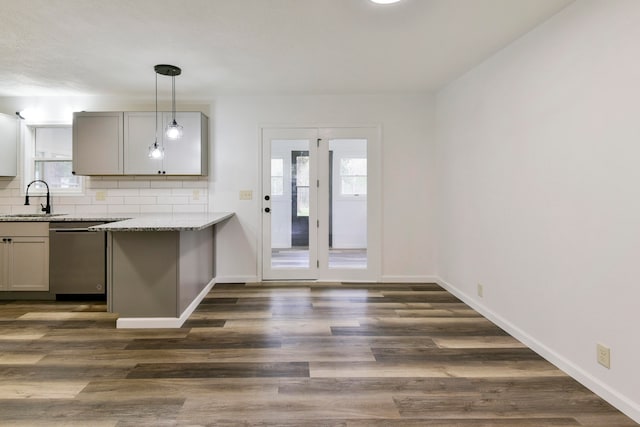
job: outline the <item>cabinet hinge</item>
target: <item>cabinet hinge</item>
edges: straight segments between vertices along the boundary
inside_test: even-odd
[[[319,268],[319,260],[317,260],[317,268]]]
[[[319,188],[319,180],[317,180],[317,188]]]
[[[318,138],[317,141],[317,146],[319,149],[320,141],[321,143],[321,138]]]
[[[317,220],[317,228],[319,228],[319,220]]]

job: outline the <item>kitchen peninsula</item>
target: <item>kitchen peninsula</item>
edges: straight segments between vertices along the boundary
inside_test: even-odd
[[[214,237],[215,225],[229,219],[234,213],[210,213],[206,214],[177,214],[138,216],[124,220],[91,227],[91,231],[107,231],[107,295],[108,311],[118,313],[117,328],[174,328],[182,325],[212,287],[215,274],[215,244]]]

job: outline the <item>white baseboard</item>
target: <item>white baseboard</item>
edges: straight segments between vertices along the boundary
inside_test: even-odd
[[[212,279],[185,310],[180,317],[176,318],[168,317],[142,318],[118,318],[116,322],[116,328],[120,329],[135,328],[147,329],[152,328],[180,328],[210,291],[216,282]]]
[[[218,276],[214,279],[216,283],[254,283],[262,281],[258,276],[242,276]]]
[[[438,276],[406,275],[387,275],[380,278],[380,283],[438,283]],[[219,276],[215,278],[215,283],[257,283],[263,280],[257,276],[243,276],[239,275],[237,276]],[[337,280],[326,280],[329,282],[334,282]],[[363,282],[372,282],[369,280],[363,280]],[[350,280],[346,280],[344,281],[353,282]],[[302,279],[297,281],[303,281]]]
[[[441,286],[498,326],[523,343],[554,365],[592,391],[635,421],[640,423],[640,405],[610,387],[567,359],[557,353],[498,314],[488,308],[467,294],[459,290],[453,285],[436,276],[435,281]]]
[[[384,275],[380,278],[382,283],[437,283],[438,277],[436,276],[407,275],[406,275]]]

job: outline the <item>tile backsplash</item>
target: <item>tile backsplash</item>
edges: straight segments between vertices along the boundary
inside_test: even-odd
[[[53,213],[79,214],[108,213],[159,213],[208,212],[208,177],[126,176],[103,176],[101,177],[84,177],[84,190],[82,194],[74,195],[57,195],[55,189],[51,193],[51,204]],[[34,213],[39,211],[39,204],[44,202],[44,197],[33,197],[30,206],[24,206],[24,190],[20,177],[13,178],[0,178],[0,214],[19,213]]]

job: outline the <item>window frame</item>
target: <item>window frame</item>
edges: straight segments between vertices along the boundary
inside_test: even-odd
[[[274,160],[280,160],[282,163],[282,175],[273,175],[273,169],[272,164],[270,168],[271,189],[270,194],[271,198],[280,199],[286,197],[287,193],[287,188],[286,173],[285,168],[287,164],[284,161],[284,157],[271,157],[271,163]],[[273,178],[282,178],[282,194],[273,194]]]
[[[71,159],[58,159],[38,158],[35,156],[36,134],[36,129],[41,128],[67,128],[71,129],[72,125],[68,123],[29,123],[23,125],[21,130],[22,134],[23,147],[22,154],[22,183],[21,194],[25,195],[27,185],[35,179],[36,161],[42,162],[45,161],[73,161],[73,153]],[[50,194],[58,196],[83,196],[85,193],[85,180],[83,176],[76,176],[79,180],[79,185],[77,189],[63,188],[50,188]],[[46,189],[39,188],[32,186],[29,190],[29,195],[46,195]]]
[[[337,171],[337,178],[335,182],[338,188],[337,195],[338,199],[343,200],[367,200],[367,193],[351,194],[343,194],[343,188],[342,181],[343,177],[363,177],[366,179],[367,189],[368,193],[368,173],[369,163],[367,157],[362,157],[361,155],[349,154],[345,154],[347,155],[340,156],[336,165]],[[342,164],[343,160],[364,160],[366,163],[366,175],[342,175]]]

